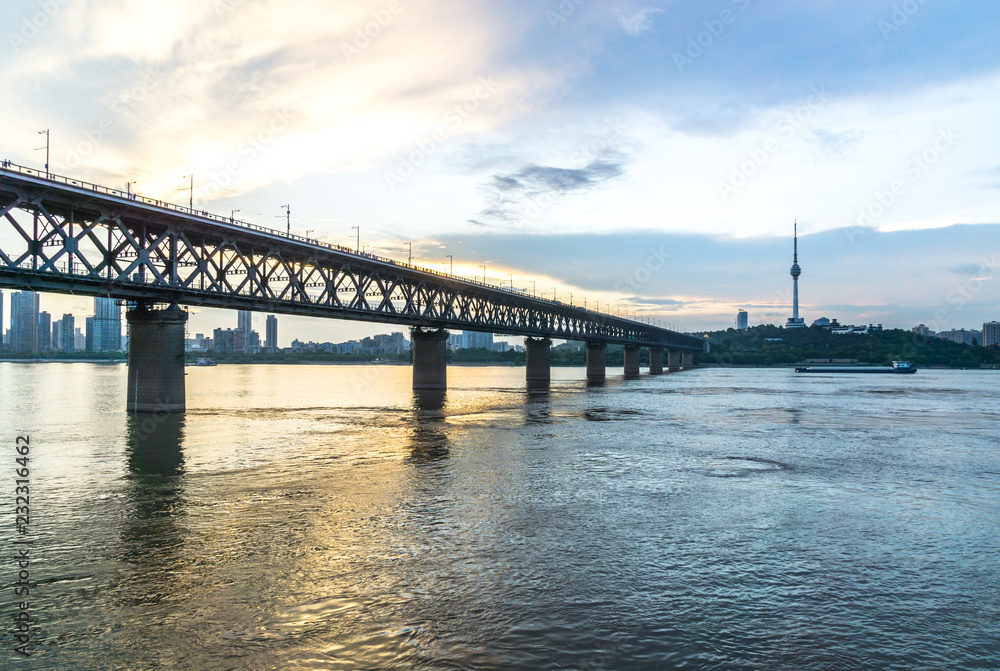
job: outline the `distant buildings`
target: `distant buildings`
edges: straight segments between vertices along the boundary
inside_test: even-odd
[[[489,333],[469,331],[462,331],[462,348],[467,349],[474,349],[483,348],[489,350],[493,350],[493,334]]]
[[[983,323],[982,336],[982,346],[1000,345],[1000,322],[994,321]]]
[[[122,350],[122,330],[121,307],[116,299],[101,297],[94,297],[94,308],[95,314],[91,321],[88,317],[88,324],[89,342],[88,351],[102,352],[117,351]]]
[[[265,349],[270,352],[276,351],[278,347],[277,324],[277,319],[275,315],[268,315],[266,319],[265,334]]]
[[[59,323],[60,327],[60,340],[59,345],[62,352],[74,352],[76,348],[75,337],[75,317],[71,314],[64,314]]]
[[[51,317],[49,313],[43,311],[38,314],[36,337],[36,351],[45,352],[51,350]]]
[[[37,293],[29,291],[22,291],[11,294],[11,349],[15,352],[32,352],[37,351],[37,336],[39,305],[39,298]]]
[[[236,347],[237,351],[248,351],[248,349],[252,349],[250,345],[252,338],[251,334],[252,330],[252,311],[242,310],[238,310],[238,321],[236,335]]]
[[[982,332],[976,330],[964,329],[952,329],[949,331],[936,333],[935,337],[966,345],[979,345],[982,341]]]
[[[736,330],[747,330],[749,326],[749,320],[747,311],[743,309],[739,309],[737,314],[736,323]]]

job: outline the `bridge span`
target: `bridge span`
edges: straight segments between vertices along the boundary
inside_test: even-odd
[[[626,377],[639,375],[639,348],[649,348],[649,373],[662,374],[664,350],[669,371],[692,367],[693,353],[705,347],[701,338],[424,268],[198,210],[4,162],[0,178],[0,286],[18,289],[116,298],[126,301],[130,337],[128,411],[184,411],[184,336],[187,313],[178,306],[202,306],[406,325],[413,330],[413,389],[445,389],[447,328],[525,336],[528,383],[549,383],[549,350],[553,338],[586,342],[588,381],[604,381],[606,345],[624,345]]]

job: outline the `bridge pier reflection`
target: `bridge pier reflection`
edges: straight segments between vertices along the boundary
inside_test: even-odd
[[[551,379],[550,350],[552,342],[548,337],[539,338],[525,337],[526,365],[526,380],[529,388],[543,388],[549,386]]]
[[[413,369],[413,390],[445,390],[447,386],[447,344],[449,333],[443,329],[428,331],[418,327],[411,330]]]
[[[587,383],[603,383],[606,378],[606,356],[607,344],[603,342],[586,342],[586,359]]]
[[[126,318],[129,328],[127,412],[181,413],[186,410],[185,389],[184,350],[185,324],[188,318],[187,312],[174,305],[165,310],[154,310],[142,303],[126,312]]]
[[[649,373],[652,375],[659,375],[663,373],[663,350],[660,348],[649,348]]]

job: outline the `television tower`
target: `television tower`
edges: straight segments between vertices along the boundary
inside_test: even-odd
[[[800,328],[805,326],[804,321],[799,317],[798,300],[798,279],[801,274],[801,269],[797,260],[797,220],[794,225],[793,246],[793,263],[790,270],[790,273],[793,279],[793,315],[788,320],[785,326],[787,328]]]

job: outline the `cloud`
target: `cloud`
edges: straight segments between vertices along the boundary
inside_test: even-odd
[[[618,20],[623,30],[628,34],[634,36],[652,29],[653,25],[652,15],[664,11],[657,8],[644,7],[637,12],[632,14],[627,14],[621,10],[617,10]]]
[[[509,221],[516,220],[524,216],[530,216],[532,208],[544,209],[554,198],[573,192],[584,191],[595,188],[624,174],[625,157],[618,152],[608,151],[604,156],[595,159],[582,168],[563,168],[533,164],[529,164],[515,172],[495,174],[485,187],[486,191],[495,198],[495,202],[482,212],[482,216]]]

